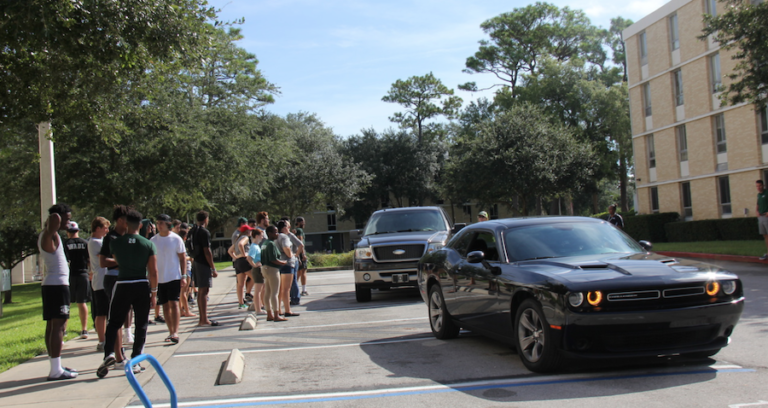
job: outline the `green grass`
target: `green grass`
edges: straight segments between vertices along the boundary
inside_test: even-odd
[[[232,262],[230,261],[227,261],[223,262],[215,262],[214,265],[217,271],[223,270],[223,269],[228,267],[232,267]]]
[[[46,352],[44,338],[46,324],[42,319],[42,307],[40,283],[13,285],[13,304],[3,304],[3,316],[0,321],[0,373],[1,373],[38,355]],[[80,326],[78,309],[74,303],[71,308],[65,341],[79,335]],[[89,330],[93,329],[92,322],[89,316],[88,322]]]
[[[684,252],[705,253],[735,255],[750,256],[760,256],[766,252],[766,246],[763,240],[750,240],[748,241],[710,241],[688,242],[662,243],[653,243],[653,251],[669,251]]]

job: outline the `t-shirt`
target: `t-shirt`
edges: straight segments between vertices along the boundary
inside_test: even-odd
[[[254,263],[262,262],[261,261],[261,246],[256,244],[251,244],[247,256],[251,258]]]
[[[70,270],[71,273],[87,273],[89,268],[89,254],[87,246],[88,242],[81,238],[74,238],[65,240],[64,251],[66,257],[69,262]]]
[[[110,249],[110,245],[112,241],[120,237],[122,235],[117,233],[114,229],[108,231],[107,235],[103,238],[101,252],[100,250],[99,255],[103,255],[108,258],[112,258],[112,253]],[[119,270],[119,266],[117,267],[107,269],[106,276],[118,276]]]
[[[100,267],[99,254],[102,248],[103,239],[91,237],[88,242],[88,250],[90,257],[90,262],[91,270],[94,275],[92,281],[92,286],[94,291],[99,290],[104,290],[104,277],[108,269]]]
[[[624,224],[623,219],[618,213],[616,213],[612,216],[609,215],[608,220],[608,222],[614,225],[623,229],[624,228]]]
[[[247,251],[250,243],[250,239],[251,238],[246,235],[241,235],[243,236],[238,237],[236,241],[233,241],[234,245],[234,251],[236,256],[237,256],[241,255],[240,250],[239,244],[241,243],[240,241],[246,240],[248,241],[243,244]]]
[[[305,240],[305,234],[302,228],[297,227],[295,230],[296,230],[295,236],[296,235],[303,243]]]
[[[262,264],[276,268],[280,268],[281,265],[274,263],[274,261],[280,259],[280,253],[277,247],[273,241],[268,239],[264,239],[262,243],[261,252]]]
[[[42,242],[44,231],[40,233],[38,240],[38,245],[39,253],[45,267],[45,275],[41,284],[43,286],[69,286],[69,267],[67,263],[63,248],[64,246],[60,236],[58,245],[54,253],[45,252],[42,248]]]
[[[193,251],[193,257],[196,262],[213,268],[214,265],[209,264],[203,249],[211,247],[211,236],[209,231],[205,228],[197,224],[191,231],[192,236],[191,240],[191,244]]]
[[[762,193],[758,193],[757,196],[757,204],[759,213],[762,214],[768,212],[768,190],[764,190]]]
[[[110,250],[120,267],[117,280],[120,281],[146,279],[147,273],[147,264],[150,256],[157,254],[156,245],[147,239],[137,234],[126,234],[110,242]]]
[[[296,263],[296,256],[295,256],[297,248],[302,244],[295,235],[291,233],[284,234],[280,233],[277,240],[277,245],[279,248],[280,260],[286,261],[290,267],[295,267]],[[284,247],[289,247],[291,250],[291,252],[294,256],[290,258],[285,254]]]
[[[171,231],[168,236],[164,237],[158,234],[153,236],[150,240],[155,245],[157,252],[158,283],[167,283],[172,281],[181,279],[181,266],[178,253],[184,254],[186,253],[183,241],[180,236]]]

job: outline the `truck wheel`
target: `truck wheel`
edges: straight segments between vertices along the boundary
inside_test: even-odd
[[[361,287],[360,285],[356,285],[355,288],[356,296],[356,300],[359,302],[369,302],[371,299],[371,289],[369,288]]]

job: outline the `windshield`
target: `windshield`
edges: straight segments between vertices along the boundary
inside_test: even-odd
[[[510,262],[538,259],[601,254],[646,252],[631,237],[607,223],[581,222],[564,222],[552,224],[535,225],[510,229],[504,233],[507,252]]]
[[[446,231],[447,227],[443,218],[439,211],[419,210],[411,211],[399,211],[383,212],[375,214],[369,220],[363,235],[371,235],[389,233],[417,231]]]

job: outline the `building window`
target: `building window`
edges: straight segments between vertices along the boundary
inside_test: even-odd
[[[689,182],[681,183],[681,187],[682,203],[684,219],[689,222],[692,218],[692,204],[690,184]]]
[[[327,221],[328,231],[335,231],[337,228],[336,224],[337,224],[335,208],[332,205],[328,204],[327,207],[328,214],[327,215]]]
[[[490,208],[490,219],[497,219],[499,218],[498,209],[498,204],[493,204]]]
[[[651,83],[645,83],[643,86],[643,99],[645,110],[645,116],[647,117],[652,115],[651,97],[650,84]]]
[[[764,144],[768,144],[768,106],[760,111],[760,115],[761,143]]]
[[[724,122],[724,117],[723,113],[718,115],[714,116],[714,120],[716,148],[717,153],[727,153],[726,138],[726,134]]]
[[[659,211],[659,207],[658,188],[656,187],[651,187],[651,209],[652,213],[658,213]]]
[[[717,16],[717,0],[705,0],[706,11],[708,15],[714,16],[712,17]]]
[[[679,35],[678,18],[676,14],[669,17],[669,21],[670,35],[671,46],[673,51],[679,49],[680,45],[679,39]]]
[[[674,89],[675,95],[675,100],[676,106],[684,105],[683,87],[682,70],[677,70],[673,72]]]
[[[729,179],[727,175],[722,177],[718,177],[719,198],[721,213],[723,215],[731,215],[731,201],[730,194]]]
[[[639,47],[641,66],[643,65],[647,65],[648,61],[647,37],[645,32],[642,32],[639,36]]]
[[[716,93],[721,91],[722,85],[722,76],[720,66],[720,61],[719,52],[710,57],[710,68],[712,89],[712,93]]]
[[[649,167],[651,168],[655,168],[656,166],[655,153],[654,141],[654,137],[652,134],[647,136],[647,145],[648,149]]]
[[[683,162],[688,160],[687,138],[686,127],[685,125],[681,125],[676,127],[676,133],[678,146],[679,156],[679,161]]]
[[[468,203],[463,205],[463,211],[471,220],[472,214],[472,208],[471,204]]]
[[[381,207],[383,208],[387,208],[390,206],[389,195],[386,196],[381,198]]]
[[[356,219],[355,222],[355,229],[362,229],[365,227],[365,223],[364,221],[360,221]]]

